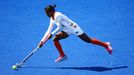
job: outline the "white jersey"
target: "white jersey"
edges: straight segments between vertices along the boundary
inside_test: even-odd
[[[83,34],[83,33],[82,29],[78,26],[79,25],[69,19],[68,17],[59,12],[55,12],[54,21],[51,16],[50,20],[50,24],[48,29],[45,35],[44,34],[44,39],[49,33],[53,34],[59,31],[63,31],[67,33],[68,35],[73,34],[79,35]],[[52,32],[51,32],[53,28],[54,25],[57,25],[57,28]]]
[[[59,30],[64,31],[69,34],[72,34],[81,35],[83,32],[79,26],[77,26],[79,25],[69,19],[68,17],[59,12],[56,12],[54,18],[55,19],[54,21],[51,17],[50,22],[50,26],[52,24],[56,24],[58,28],[57,30],[56,28],[56,30],[51,33],[53,34],[55,33]]]

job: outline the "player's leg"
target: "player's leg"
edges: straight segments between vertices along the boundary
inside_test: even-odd
[[[67,38],[69,36],[66,32],[62,31],[57,34],[56,35],[53,39],[54,44],[58,51],[60,55],[55,61],[55,62],[59,62],[60,61],[64,58],[65,58],[65,55],[63,51],[60,43],[59,40]]]
[[[110,53],[108,54],[112,54],[112,47],[111,47],[109,42],[103,42],[94,38],[91,38],[89,37],[84,33],[80,35],[78,35],[79,38],[88,43],[96,44],[97,45],[102,46]]]

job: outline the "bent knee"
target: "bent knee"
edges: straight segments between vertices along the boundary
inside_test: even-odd
[[[54,42],[57,41],[61,40],[60,39],[59,35],[56,35],[53,39]]]
[[[84,40],[85,42],[90,43],[91,43],[91,38]]]
[[[87,43],[91,43],[92,39],[84,33],[83,34],[78,36],[80,39]]]

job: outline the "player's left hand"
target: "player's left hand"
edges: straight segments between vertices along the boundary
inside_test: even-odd
[[[53,34],[49,34],[48,37],[48,39],[51,39],[52,35]]]
[[[44,43],[42,42],[44,41],[40,41],[39,45],[38,45],[40,49],[42,47]]]

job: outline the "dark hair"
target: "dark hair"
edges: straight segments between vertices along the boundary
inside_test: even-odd
[[[54,3],[53,5],[49,5],[43,9],[46,11],[53,12],[55,12],[55,9],[56,5]]]

